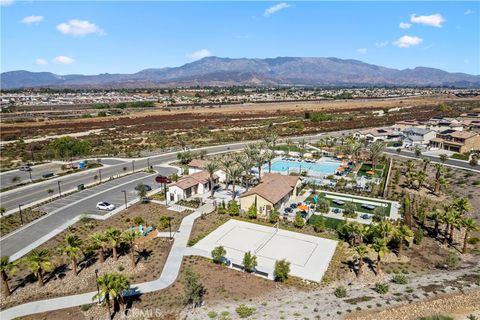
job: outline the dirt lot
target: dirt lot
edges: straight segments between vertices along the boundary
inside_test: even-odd
[[[167,238],[156,238],[146,241],[141,241],[136,247],[138,265],[132,269],[128,248],[122,247],[119,251],[120,257],[118,261],[114,260],[110,252],[103,265],[98,262],[95,254],[85,256],[89,259],[79,260],[79,273],[78,277],[72,274],[70,260],[61,254],[61,249],[64,244],[65,236],[70,233],[74,233],[82,239],[84,244],[88,244],[88,238],[92,233],[102,231],[109,227],[115,227],[121,230],[126,230],[133,225],[133,217],[141,217],[148,224],[158,224],[160,215],[167,215],[172,217],[172,230],[177,230],[181,221],[188,213],[180,213],[169,211],[162,205],[152,203],[148,204],[138,204],[131,207],[126,211],[105,221],[100,221],[89,219],[84,219],[44,244],[40,248],[48,249],[52,255],[54,270],[45,276],[46,284],[41,290],[35,280],[26,267],[21,267],[19,271],[10,281],[11,289],[15,291],[6,299],[2,298],[0,305],[3,308],[24,302],[59,296],[92,291],[96,290],[94,269],[98,268],[102,273],[115,271],[125,273],[131,283],[150,281],[157,278],[162,270],[172,244]]]

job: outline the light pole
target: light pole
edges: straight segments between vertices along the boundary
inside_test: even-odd
[[[22,204],[20,204],[18,205],[19,209],[19,213],[21,221],[21,224],[24,225],[23,215],[22,214],[22,210],[21,208]]]
[[[33,182],[31,169],[29,172],[28,170],[29,174],[29,175],[31,182]]]
[[[61,191],[61,184],[60,186],[61,181],[57,181],[58,186],[58,190],[59,196],[60,198],[62,196]]]
[[[125,194],[124,195],[125,209],[127,209],[127,198],[126,191],[124,190],[121,191]]]
[[[136,171],[135,170],[135,165],[134,167],[135,160],[132,160],[132,172]]]
[[[97,290],[98,304],[102,303],[101,302],[99,292],[98,276],[99,269],[95,269],[96,281]]]
[[[147,160],[147,169],[150,169],[150,162],[148,157]]]
[[[101,184],[102,180],[101,169],[99,169],[98,173],[99,171],[99,180]]]
[[[169,215],[169,239],[172,240],[172,236],[171,225],[171,218]]]

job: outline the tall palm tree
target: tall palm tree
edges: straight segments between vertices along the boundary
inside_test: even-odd
[[[361,274],[363,269],[364,259],[368,254],[369,253],[369,249],[365,244],[361,244],[355,247],[355,251],[358,257],[358,271],[356,275],[358,278]]]
[[[423,186],[428,177],[425,171],[419,171],[417,174],[416,178],[418,183],[418,191]]]
[[[230,180],[230,169],[232,165],[233,165],[235,161],[234,160],[230,155],[226,155],[226,156],[220,158],[219,161],[219,162],[221,166],[225,171],[226,175],[226,180],[227,190]]]
[[[444,172],[444,167],[442,164],[436,163],[434,166],[436,170],[435,177],[435,182],[434,193],[438,195],[440,192],[441,185],[440,181],[442,177],[442,173]]]
[[[209,186],[211,194],[211,196],[209,197],[213,198],[215,190],[214,189],[214,173],[219,169],[219,165],[216,162],[212,161],[211,160],[205,167],[206,170],[209,174]]]
[[[0,270],[2,281],[2,285],[4,293],[5,298],[6,297],[10,296],[11,293],[8,281],[9,280],[9,276],[14,274],[17,270],[17,263],[9,260],[11,259],[7,256],[2,256],[0,260]]]
[[[124,291],[129,290],[129,285],[128,281],[124,275],[114,272],[112,273],[107,273],[97,278],[97,283],[99,287],[99,292],[92,297],[92,300],[101,299],[101,300],[105,299],[105,304],[107,308],[110,320],[112,318],[112,314],[110,308],[112,299],[114,301],[119,298],[120,303],[122,306],[124,301],[123,297]]]
[[[431,163],[431,160],[427,158],[424,158],[423,161],[423,170],[425,173],[427,169],[429,164]]]
[[[465,214],[466,213],[472,210],[473,208],[468,199],[469,198],[463,197],[459,197],[461,198],[457,198],[453,201],[453,205],[460,213],[460,215],[464,216]]]
[[[461,224],[461,216],[459,211],[452,205],[452,207],[451,205],[446,213],[446,219],[450,229],[449,233],[447,228],[446,232],[447,230],[446,238],[448,233],[448,240],[450,244],[451,243],[453,242],[454,229],[457,228],[458,230]]]
[[[132,267],[136,267],[135,248],[135,240],[140,237],[141,233],[137,230],[128,230],[123,234],[123,238],[125,241],[129,246],[129,251],[130,249]]]
[[[120,230],[116,228],[108,228],[105,232],[105,236],[109,241],[112,248],[113,256],[115,260],[118,260],[117,249],[117,248],[120,244],[122,240],[122,234]]]
[[[232,198],[234,201],[235,197],[235,186],[237,179],[241,176],[242,172],[242,169],[237,165],[236,165],[231,168],[230,173],[232,181]]]
[[[410,242],[412,239],[414,235],[413,231],[407,226],[403,224],[394,230],[395,236],[399,242],[398,252],[398,256],[401,257],[403,253],[404,243],[405,242]]]
[[[94,233],[90,236],[90,240],[94,247],[97,249],[98,253],[99,262],[104,264],[105,258],[105,247],[108,241],[104,233],[97,232],[95,233]]]
[[[462,226],[465,230],[464,236],[463,251],[462,249],[463,254],[467,253],[467,245],[468,241],[469,233],[473,231],[478,230],[478,227],[476,222],[474,219],[466,217],[468,218],[462,218]]]
[[[432,211],[434,212],[431,212],[430,217],[434,222],[434,236],[437,237],[439,233],[439,227],[442,222],[443,224],[445,212],[440,209],[436,208]]]
[[[248,191],[251,178],[252,178],[251,171],[252,166],[253,168],[253,163],[251,159],[247,156],[245,155],[240,156],[242,157],[238,157],[236,162],[237,164],[241,169],[244,175],[244,179],[243,180],[245,184],[246,190],[247,191]]]
[[[373,250],[377,253],[376,270],[376,275],[379,275],[381,272],[381,262],[383,257],[390,251],[387,245],[387,239],[383,238],[375,238],[373,243],[371,246]]]
[[[48,272],[51,271],[52,267],[51,259],[49,251],[45,249],[38,250],[34,249],[26,256],[24,261],[28,266],[29,270],[37,277],[39,286],[42,287],[44,284],[43,276],[44,278],[44,272]]]
[[[375,169],[377,164],[378,159],[380,156],[384,151],[386,147],[386,146],[385,142],[378,140],[371,144],[369,149],[370,157],[372,161],[372,165],[373,169]]]
[[[67,255],[70,259],[72,263],[72,268],[75,275],[78,276],[77,268],[78,266],[77,258],[82,251],[81,244],[82,246],[82,241],[77,235],[73,234],[68,234],[65,238],[66,245],[63,249],[63,253]]]
[[[271,172],[271,170],[272,160],[275,159],[276,155],[273,150],[269,150],[265,152],[265,158],[268,162],[268,168],[270,174]]]

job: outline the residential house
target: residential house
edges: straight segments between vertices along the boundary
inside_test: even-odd
[[[360,130],[354,133],[354,137],[360,139],[364,139],[368,142],[374,142],[379,140],[387,142],[400,141],[402,136],[401,132],[391,128],[374,128],[372,129]]]
[[[210,160],[198,159],[193,159],[189,162],[188,167],[188,174],[192,174],[206,170],[206,166],[211,162]],[[220,168],[219,169],[215,171],[215,173],[218,177],[220,182],[225,182],[226,180],[226,175],[225,170],[224,170]]]
[[[448,130],[444,130],[446,131],[439,132],[436,137],[430,141],[430,147],[435,148],[442,149],[458,153],[466,153],[473,150],[480,150],[480,134],[475,132]]]
[[[268,216],[271,210],[275,209],[279,210],[284,207],[287,202],[291,200],[292,197],[296,195],[300,180],[297,176],[292,176],[282,175],[278,173],[267,173],[263,175],[261,183],[244,193],[240,197],[240,207],[242,211],[246,212],[251,206],[255,204],[257,208],[257,212],[259,216]]]
[[[168,187],[167,196],[168,201],[172,202],[176,202],[183,199],[187,199],[192,197],[196,195],[201,195],[205,193],[210,191],[210,180],[209,182],[210,174],[206,171],[200,171],[187,176],[182,178],[174,184]],[[215,173],[213,176],[213,188],[219,182],[219,178]]]
[[[436,134],[435,131],[427,129],[415,127],[410,127],[403,130],[403,135],[402,142],[404,147],[407,147],[423,145],[428,145],[431,139],[435,138]]]

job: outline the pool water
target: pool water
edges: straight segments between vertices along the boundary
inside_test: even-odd
[[[287,172],[292,169],[295,169],[295,171],[306,171],[304,170],[314,171],[315,173],[322,174],[326,175],[335,174],[337,168],[341,166],[341,162],[333,160],[320,160],[314,163],[301,162],[293,161],[281,160],[277,160],[272,163],[271,170],[274,172]],[[265,169],[268,170],[268,164]]]

